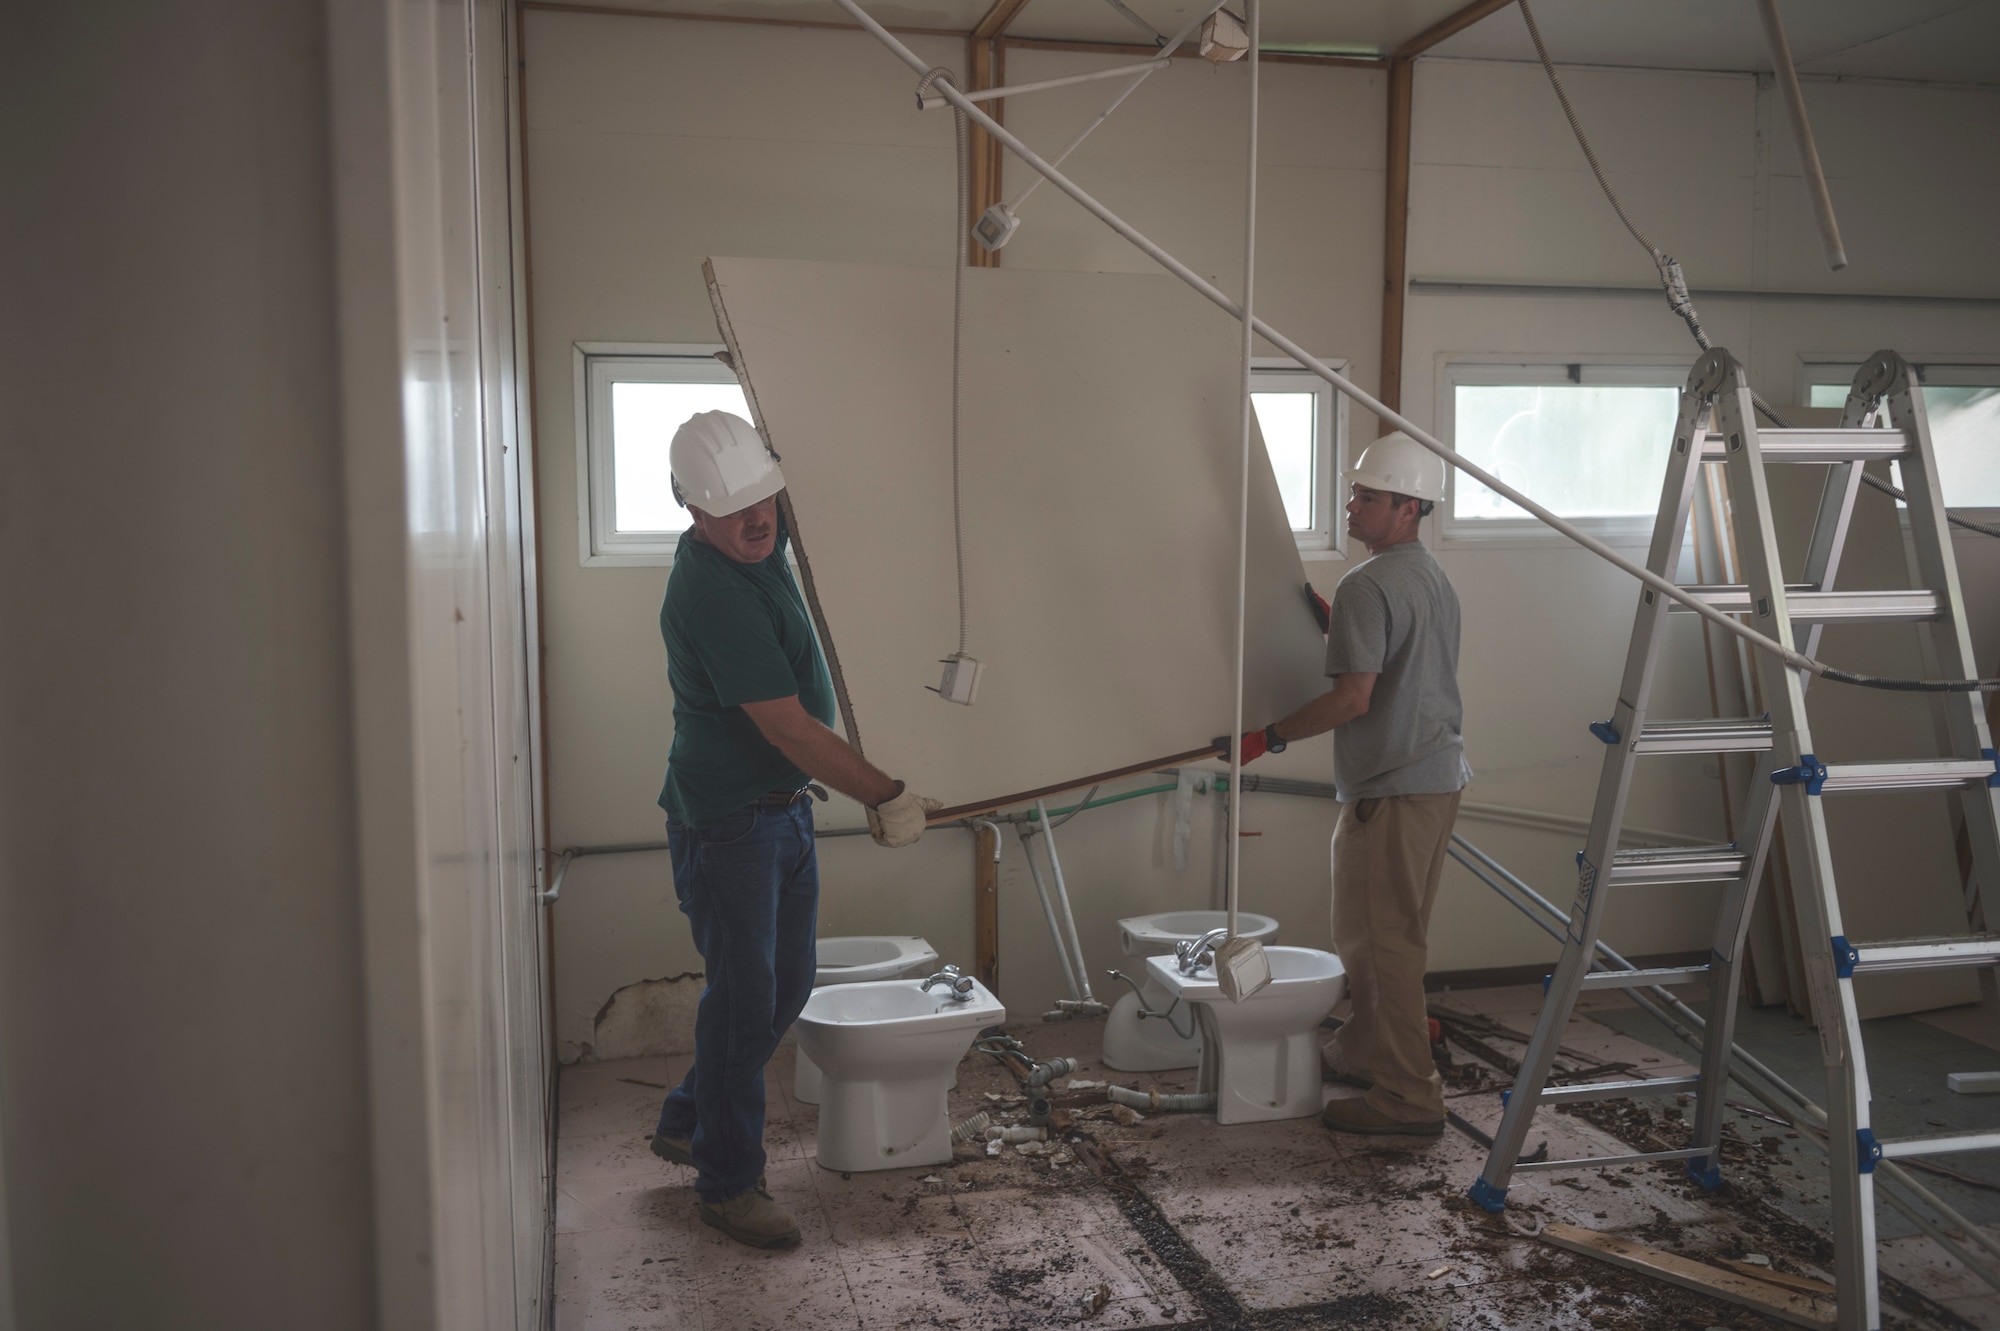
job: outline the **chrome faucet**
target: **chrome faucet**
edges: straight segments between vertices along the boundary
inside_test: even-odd
[[[957,1002],[968,1002],[972,999],[975,980],[970,976],[962,975],[956,966],[948,964],[921,983],[921,989],[927,992],[940,983],[948,987],[948,998]]]
[[[1230,937],[1228,928],[1216,928],[1205,933],[1195,940],[1176,944],[1175,951],[1178,968],[1183,975],[1191,975],[1211,960],[1214,946]]]

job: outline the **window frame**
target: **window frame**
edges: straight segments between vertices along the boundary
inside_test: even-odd
[[[2000,387],[2000,356],[1957,355],[1908,359],[1921,385],[1941,387]],[[1799,360],[1795,397],[1797,405],[1810,411],[1811,389],[1822,384],[1851,387],[1855,376],[1868,356],[1802,355]],[[1948,505],[1948,511],[1987,523],[2000,522],[2000,506],[1966,506]],[[1898,513],[1905,526],[1908,522],[1908,506],[1898,501]]]
[[[1524,355],[1517,353],[1451,355],[1440,359],[1435,420],[1442,424],[1441,440],[1457,449],[1456,391],[1459,386],[1583,385],[1686,388],[1689,364],[1654,356]],[[1496,545],[1565,546],[1570,540],[1537,518],[1459,518],[1454,515],[1456,492],[1464,474],[1448,464],[1445,496],[1434,514],[1439,545],[1491,547]],[[1657,517],[1657,495],[1652,509],[1644,514],[1564,517],[1575,528],[1615,546],[1645,547],[1649,544]],[[1671,440],[1665,434],[1660,441],[1663,458]]]
[[[1347,467],[1349,404],[1346,395],[1336,392],[1331,384],[1290,357],[1253,357],[1251,363],[1251,392],[1311,392],[1316,398],[1312,497],[1315,519],[1313,527],[1291,530],[1302,560],[1346,559],[1348,543],[1344,521],[1339,520],[1342,510],[1340,477]],[[1349,360],[1323,357],[1321,362],[1343,375],[1349,372]]]
[[[654,567],[671,565],[680,533],[619,532],[616,527],[616,462],[611,410],[611,388],[614,382],[650,382],[740,384],[738,376],[714,357],[726,348],[720,343],[577,342],[573,344],[573,384],[577,470],[577,505],[580,561],[584,567]]]

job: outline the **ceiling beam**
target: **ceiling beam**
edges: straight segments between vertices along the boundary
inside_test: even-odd
[[[1511,6],[1515,0],[1476,0],[1399,45],[1390,53],[1392,59],[1411,59],[1501,9]]]
[[[1029,0],[994,0],[992,6],[975,27],[971,35],[976,40],[991,40],[1002,35],[1008,27],[1026,6]]]
[[[1406,295],[1410,175],[1410,145],[1415,57],[1503,8],[1509,7],[1515,0],[1476,0],[1393,49],[1389,62],[1387,149],[1385,163],[1385,198],[1384,271],[1378,398],[1393,410],[1402,411],[1400,395],[1403,360]]]

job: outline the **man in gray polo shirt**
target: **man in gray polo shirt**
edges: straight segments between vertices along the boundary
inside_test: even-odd
[[[1442,1085],[1430,1053],[1424,992],[1427,930],[1462,789],[1471,776],[1463,758],[1461,702],[1456,680],[1460,629],[1459,601],[1443,571],[1418,539],[1419,523],[1444,492],[1444,462],[1399,431],[1375,441],[1349,473],[1348,531],[1372,556],[1343,576],[1329,607],[1326,673],[1335,680],[1331,690],[1263,730],[1242,736],[1243,761],[1311,736],[1335,730],[1335,773],[1340,812],[1332,843],[1334,943],[1347,971],[1353,1015],[1323,1053],[1334,1079],[1367,1087],[1362,1097],[1329,1102],[1321,1118],[1332,1129],[1355,1133],[1437,1135],[1445,1124]]]

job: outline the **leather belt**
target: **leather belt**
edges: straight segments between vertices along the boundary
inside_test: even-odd
[[[824,789],[815,783],[810,784],[793,791],[774,791],[759,797],[755,802],[761,805],[775,807],[788,807],[800,799],[810,795],[824,802],[828,797]]]

